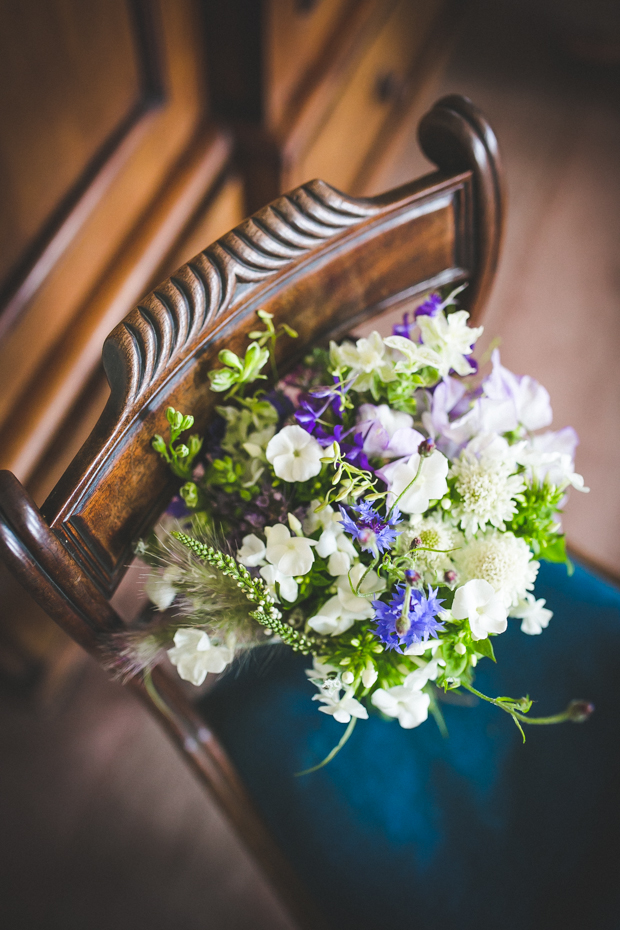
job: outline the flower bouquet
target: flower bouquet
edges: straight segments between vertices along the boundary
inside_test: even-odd
[[[334,753],[344,744],[356,723],[373,711],[397,719],[403,728],[417,727],[432,714],[442,727],[441,702],[444,692],[465,689],[510,714],[516,725],[586,719],[592,707],[578,700],[552,718],[530,718],[531,699],[485,696],[473,686],[477,662],[494,659],[493,639],[518,620],[525,635],[540,635],[553,614],[533,592],[540,559],[568,563],[559,514],[569,486],[587,492],[572,463],[577,439],[573,428],[549,432],[552,414],[547,391],[530,377],[517,377],[501,365],[498,349],[493,350],[491,371],[482,378],[471,352],[483,329],[468,326],[468,313],[456,306],[459,289],[446,296],[434,292],[385,339],[378,334],[312,351],[294,371],[279,380],[275,364],[276,340],[297,336],[287,325],[276,329],[269,314],[258,311],[263,327],[249,334],[251,342],[243,358],[226,349],[218,355],[223,367],[209,373],[210,389],[224,396],[207,436],[183,438],[194,418],[168,407],[169,437],[156,436],[152,445],[184,483],[150,538],[141,542],[136,551],[152,566],[145,587],[154,606],[148,622],[117,636],[114,653],[122,675],[142,672],[149,684],[149,669],[166,655],[183,679],[200,686],[209,673],[222,673],[240,653],[277,640],[313,659],[306,674],[317,690],[318,709],[347,727]],[[261,387],[270,364],[273,388]]]

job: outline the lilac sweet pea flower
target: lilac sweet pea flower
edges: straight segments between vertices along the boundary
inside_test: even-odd
[[[384,458],[398,458],[413,454],[425,437],[420,433],[412,428],[413,420],[409,414],[393,410],[385,404],[377,406],[370,404],[365,404],[360,407],[359,413],[358,428],[363,438],[363,450],[369,456],[378,456]]]

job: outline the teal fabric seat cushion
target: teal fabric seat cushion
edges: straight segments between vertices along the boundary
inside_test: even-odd
[[[280,646],[258,651],[238,672],[225,676],[202,704],[205,717],[218,733],[276,839],[335,928],[390,928],[486,930],[549,930],[554,927],[607,930],[620,927],[620,697],[620,592],[578,565],[572,578],[562,566],[542,564],[536,591],[555,613],[549,627],[539,637],[522,634],[517,620],[494,642],[498,665],[486,660],[479,664],[476,687],[491,696],[528,694],[537,700],[533,712],[539,715],[557,712],[573,697],[592,700],[597,711],[586,724],[526,728],[526,745],[509,717],[486,703],[471,707],[442,705],[450,737],[442,737],[432,719],[410,732],[377,716],[359,722],[348,744],[325,769],[299,778],[294,774],[322,760],[343,734],[343,726],[318,711],[303,670],[311,663]]]

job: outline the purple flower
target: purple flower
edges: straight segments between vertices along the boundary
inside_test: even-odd
[[[415,643],[426,642],[430,637],[437,638],[437,632],[443,630],[445,626],[436,618],[444,601],[437,599],[437,588],[434,592],[429,585],[428,598],[418,589],[410,589],[408,612],[403,618],[403,608],[407,589],[405,585],[401,584],[396,587],[396,593],[388,604],[380,600],[374,600],[376,629],[374,634],[388,648],[403,654],[403,647],[407,648]]]
[[[171,500],[166,510],[166,514],[178,519],[189,516],[191,512],[186,505],[184,500],[176,494]]]
[[[349,509],[358,515],[353,519],[347,512],[342,505],[339,505],[344,531],[357,540],[362,549],[375,553],[391,549],[399,532],[394,527],[403,520],[397,507],[388,517],[381,517],[368,501],[362,501]]]
[[[409,322],[409,313],[405,312],[403,316],[402,322],[393,325],[392,335],[399,336],[406,338],[410,338],[410,331],[413,324]]]
[[[437,315],[444,305],[441,296],[437,293],[432,293],[425,301],[416,308],[414,315],[416,318],[421,315],[433,317]]]

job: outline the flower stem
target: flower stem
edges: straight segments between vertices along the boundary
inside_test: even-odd
[[[325,758],[322,762],[313,767],[297,773],[295,773],[295,777],[300,777],[314,772],[320,769],[329,763],[346,743],[351,735],[355,726],[357,721],[357,717],[352,717],[343,735],[338,743]]]
[[[420,456],[420,461],[416,473],[413,478],[398,496],[390,508],[387,517],[389,519],[401,499],[408,491],[413,485],[419,477],[421,470],[424,457]]]

